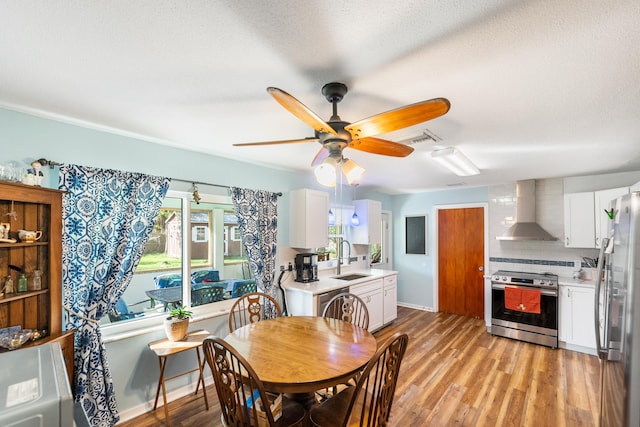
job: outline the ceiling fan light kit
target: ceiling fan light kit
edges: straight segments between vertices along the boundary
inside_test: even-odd
[[[413,126],[446,114],[450,108],[450,102],[445,98],[436,98],[408,105],[388,111],[351,123],[342,120],[337,111],[337,105],[347,93],[348,89],[344,83],[333,82],[323,85],[322,93],[332,105],[332,114],[329,121],[325,121],[295,98],[283,90],[273,87],[267,88],[268,93],[281,105],[292,114],[315,130],[315,137],[301,139],[233,144],[235,146],[250,146],[286,144],[308,142],[318,142],[323,146],[313,160],[312,166],[318,166],[313,170],[319,183],[329,186],[335,186],[336,167],[337,163],[343,163],[343,170],[350,184],[365,171],[354,162],[343,158],[343,149],[349,148],[374,154],[398,157],[405,157],[413,152],[414,148],[404,144],[375,137],[377,136]],[[328,159],[334,159],[333,172],[328,164],[324,166]]]
[[[324,186],[331,187],[335,187],[336,183],[337,172],[336,171],[337,167],[337,163],[335,159],[331,157],[328,157],[319,165],[314,169],[314,173],[316,177],[317,182]]]
[[[467,176],[476,175],[480,173],[479,169],[459,150],[453,147],[449,147],[431,152],[431,156],[433,160],[445,167],[458,176]]]
[[[341,163],[341,168],[343,173],[347,179],[348,185],[353,185],[362,175],[366,170],[357,164],[357,163],[350,159],[344,159]]]

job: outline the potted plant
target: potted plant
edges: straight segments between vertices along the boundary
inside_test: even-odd
[[[171,310],[165,321],[165,329],[167,337],[170,341],[181,341],[185,339],[187,335],[190,319],[192,315],[192,312],[187,310],[185,306],[180,306]]]

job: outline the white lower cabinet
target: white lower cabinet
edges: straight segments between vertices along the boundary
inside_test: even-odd
[[[595,354],[596,343],[595,338],[594,303],[595,293],[594,289],[585,287],[573,286],[566,286],[560,285],[559,290],[560,294],[559,299],[559,341],[566,343],[566,348]]]
[[[392,275],[384,278],[383,293],[383,322],[385,325],[391,322],[397,318],[397,275]]]
[[[369,331],[377,330],[383,326],[383,279],[378,279],[361,284],[350,287],[350,292],[360,297],[364,302],[367,307],[369,318]]]

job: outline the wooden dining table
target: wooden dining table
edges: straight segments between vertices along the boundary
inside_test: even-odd
[[[375,353],[377,346],[376,340],[371,333],[364,329],[342,320],[321,317],[291,316],[265,320],[246,325],[227,335],[224,339],[235,348],[248,361],[263,383],[266,390],[276,393],[286,393],[297,394],[308,397],[316,391],[346,382],[362,369]]]

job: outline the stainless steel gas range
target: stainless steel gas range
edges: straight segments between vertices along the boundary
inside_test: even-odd
[[[558,276],[550,273],[530,273],[498,270],[492,276],[492,305],[491,334],[543,345],[554,348],[558,348]],[[523,304],[513,301],[523,294],[531,303]]]

